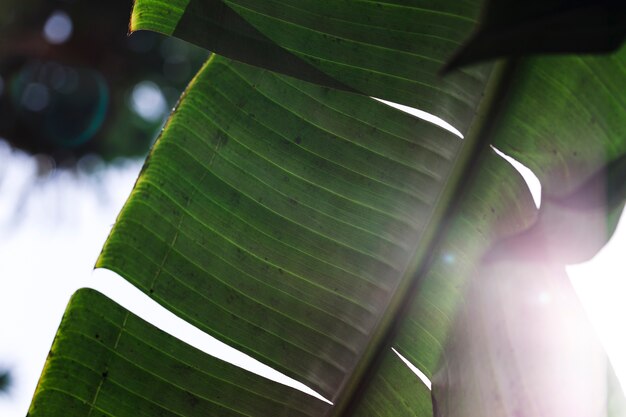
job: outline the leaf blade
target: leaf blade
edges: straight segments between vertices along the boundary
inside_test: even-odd
[[[365,97],[322,88],[214,57],[195,80],[152,153],[132,195],[104,249],[97,265],[115,270],[152,297],[202,329],[311,386],[332,399],[358,361],[422,233],[460,141],[450,133]],[[388,115],[388,120],[375,127],[362,116],[375,111]],[[138,251],[135,242],[144,239],[150,243]],[[444,147],[432,152],[434,139]],[[397,128],[404,124],[414,126],[414,131]],[[421,152],[407,152],[417,146]]]
[[[196,415],[262,416],[267,415],[317,415],[327,406],[316,399],[242,370],[200,352],[157,329],[94,290],[82,289],[74,294],[69,304],[51,350],[29,411],[31,417],[42,415],[90,416]],[[299,398],[290,406],[285,398]]]
[[[178,2],[172,6],[152,0],[138,0],[135,5],[131,30],[150,29],[176,36],[228,57],[324,85],[356,92],[419,108],[442,118],[464,132],[468,127],[482,94],[482,87],[490,71],[488,67],[465,70],[444,79],[437,77],[437,70],[473,27],[478,10],[477,2],[462,2],[454,3],[430,2],[414,4],[402,2],[354,1],[349,3],[274,1],[261,2],[244,0],[230,1],[214,0],[208,3],[196,0]]]

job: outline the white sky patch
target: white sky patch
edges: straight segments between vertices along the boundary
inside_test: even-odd
[[[508,162],[521,174],[525,181],[530,191],[536,206],[540,209],[541,203],[541,184],[537,176],[527,167],[521,163],[493,146],[491,147],[494,151]]]
[[[5,151],[0,153],[0,294],[0,362],[12,370],[13,384],[8,396],[0,396],[0,417],[25,416],[37,382],[69,298],[79,288],[85,286],[104,241],[123,203],[130,191],[141,165],[137,162],[121,164],[89,179],[79,178],[72,174],[53,174],[54,178],[45,183],[37,182],[33,160],[19,153]]]
[[[462,133],[453,126],[439,117],[418,109],[374,97],[370,97],[382,103],[394,108],[431,123],[436,125],[454,134],[462,139],[463,137]]]
[[[626,251],[626,215],[623,214],[614,235],[608,243],[596,256],[586,263],[570,266],[566,268],[572,284],[586,311],[590,320],[607,352],[622,386],[626,391],[626,301],[626,264],[624,258]]]
[[[427,387],[430,391],[432,389],[432,385],[430,379],[421,371],[416,367],[396,350],[395,348],[391,348],[391,349],[405,364],[410,370],[416,374],[416,375]]]

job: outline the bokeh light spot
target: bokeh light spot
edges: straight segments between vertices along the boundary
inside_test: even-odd
[[[50,16],[45,23],[43,31],[44,38],[51,44],[61,44],[66,42],[71,37],[73,29],[73,24],[68,14],[62,11],[55,11]]]
[[[167,108],[167,104],[164,96],[160,88],[154,83],[150,81],[142,81],[133,88],[131,96],[131,107],[139,116],[148,121],[156,121],[162,118]]]
[[[47,88],[45,85],[38,83],[31,83],[26,86],[23,92],[21,98],[21,102],[22,106],[28,110],[35,112],[41,111],[47,107],[49,103],[49,93]]]

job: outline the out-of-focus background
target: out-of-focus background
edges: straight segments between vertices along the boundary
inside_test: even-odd
[[[142,157],[181,91],[209,54],[181,41],[148,32],[140,32],[127,37],[131,0],[111,0],[104,2],[80,0],[3,0],[0,5],[0,136],[11,145],[36,157],[40,177],[57,168],[73,168],[79,166],[85,170],[96,169],[100,162],[110,163],[121,157]]]
[[[92,274],[93,266],[105,239],[140,170],[143,159],[183,88],[207,57],[208,53],[183,42],[146,32],[126,36],[131,7],[130,0],[1,0],[0,5],[0,417],[24,416],[69,296],[81,286],[119,285],[114,274]],[[626,248],[626,223],[624,219],[610,245],[589,264],[572,268],[570,276],[622,380],[626,382],[626,305],[626,269],[623,259]]]
[[[101,247],[138,174],[144,157],[185,86],[208,56],[208,52],[181,41],[149,32],[140,32],[128,37],[128,25],[132,4],[131,0],[112,0],[97,2],[86,0],[1,0],[0,5],[0,417],[24,416],[49,348],[70,295],[81,286],[98,286],[92,280],[92,269]]]

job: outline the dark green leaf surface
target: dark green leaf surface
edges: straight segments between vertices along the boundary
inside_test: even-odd
[[[157,329],[94,290],[80,289],[71,299],[51,350],[28,415],[34,417],[62,416],[66,417],[127,416],[139,417],[174,416],[317,416],[324,412],[326,405],[318,400],[209,356],[185,344]]]
[[[390,350],[386,353],[381,366],[381,371],[376,374],[369,383],[368,390],[360,399],[357,410],[353,415],[364,417],[432,417],[431,393],[424,383],[406,366],[396,354]]]
[[[326,398],[334,398],[353,371],[414,254],[461,142],[444,130],[363,96],[330,90],[214,57],[194,80],[153,151],[97,265],[114,270],[169,309],[209,333],[320,391]],[[372,113],[381,117],[376,124],[371,121]]]
[[[528,1],[506,0],[486,1],[484,16],[477,31],[453,57],[446,66],[446,71],[489,59],[543,53],[604,53],[617,50],[626,36],[626,3],[620,0],[532,0]]]
[[[261,0],[177,0],[172,2],[136,0],[130,30],[148,29],[179,37],[225,56],[328,86],[338,87],[418,108],[438,116],[465,133],[475,113],[489,70],[485,67],[466,69],[445,78],[438,77],[437,71],[472,30],[479,8],[479,1],[463,1],[445,2],[433,0],[395,1]]]
[[[526,259],[549,256],[564,263],[575,263],[590,259],[609,239],[615,227],[624,203],[624,161],[626,157],[626,104],[622,92],[626,90],[626,47],[609,56],[574,56],[531,58],[521,62],[512,82],[507,106],[494,131],[493,144],[533,170],[541,182],[544,205],[542,216],[535,227],[502,247],[503,251],[524,251]]]
[[[626,89],[626,47],[615,53],[605,56],[569,56],[532,58],[521,61],[512,83],[507,107],[495,129],[493,143],[496,147],[531,168],[541,181],[545,196],[554,198],[571,193],[604,166],[626,154],[626,99],[623,94]]]

